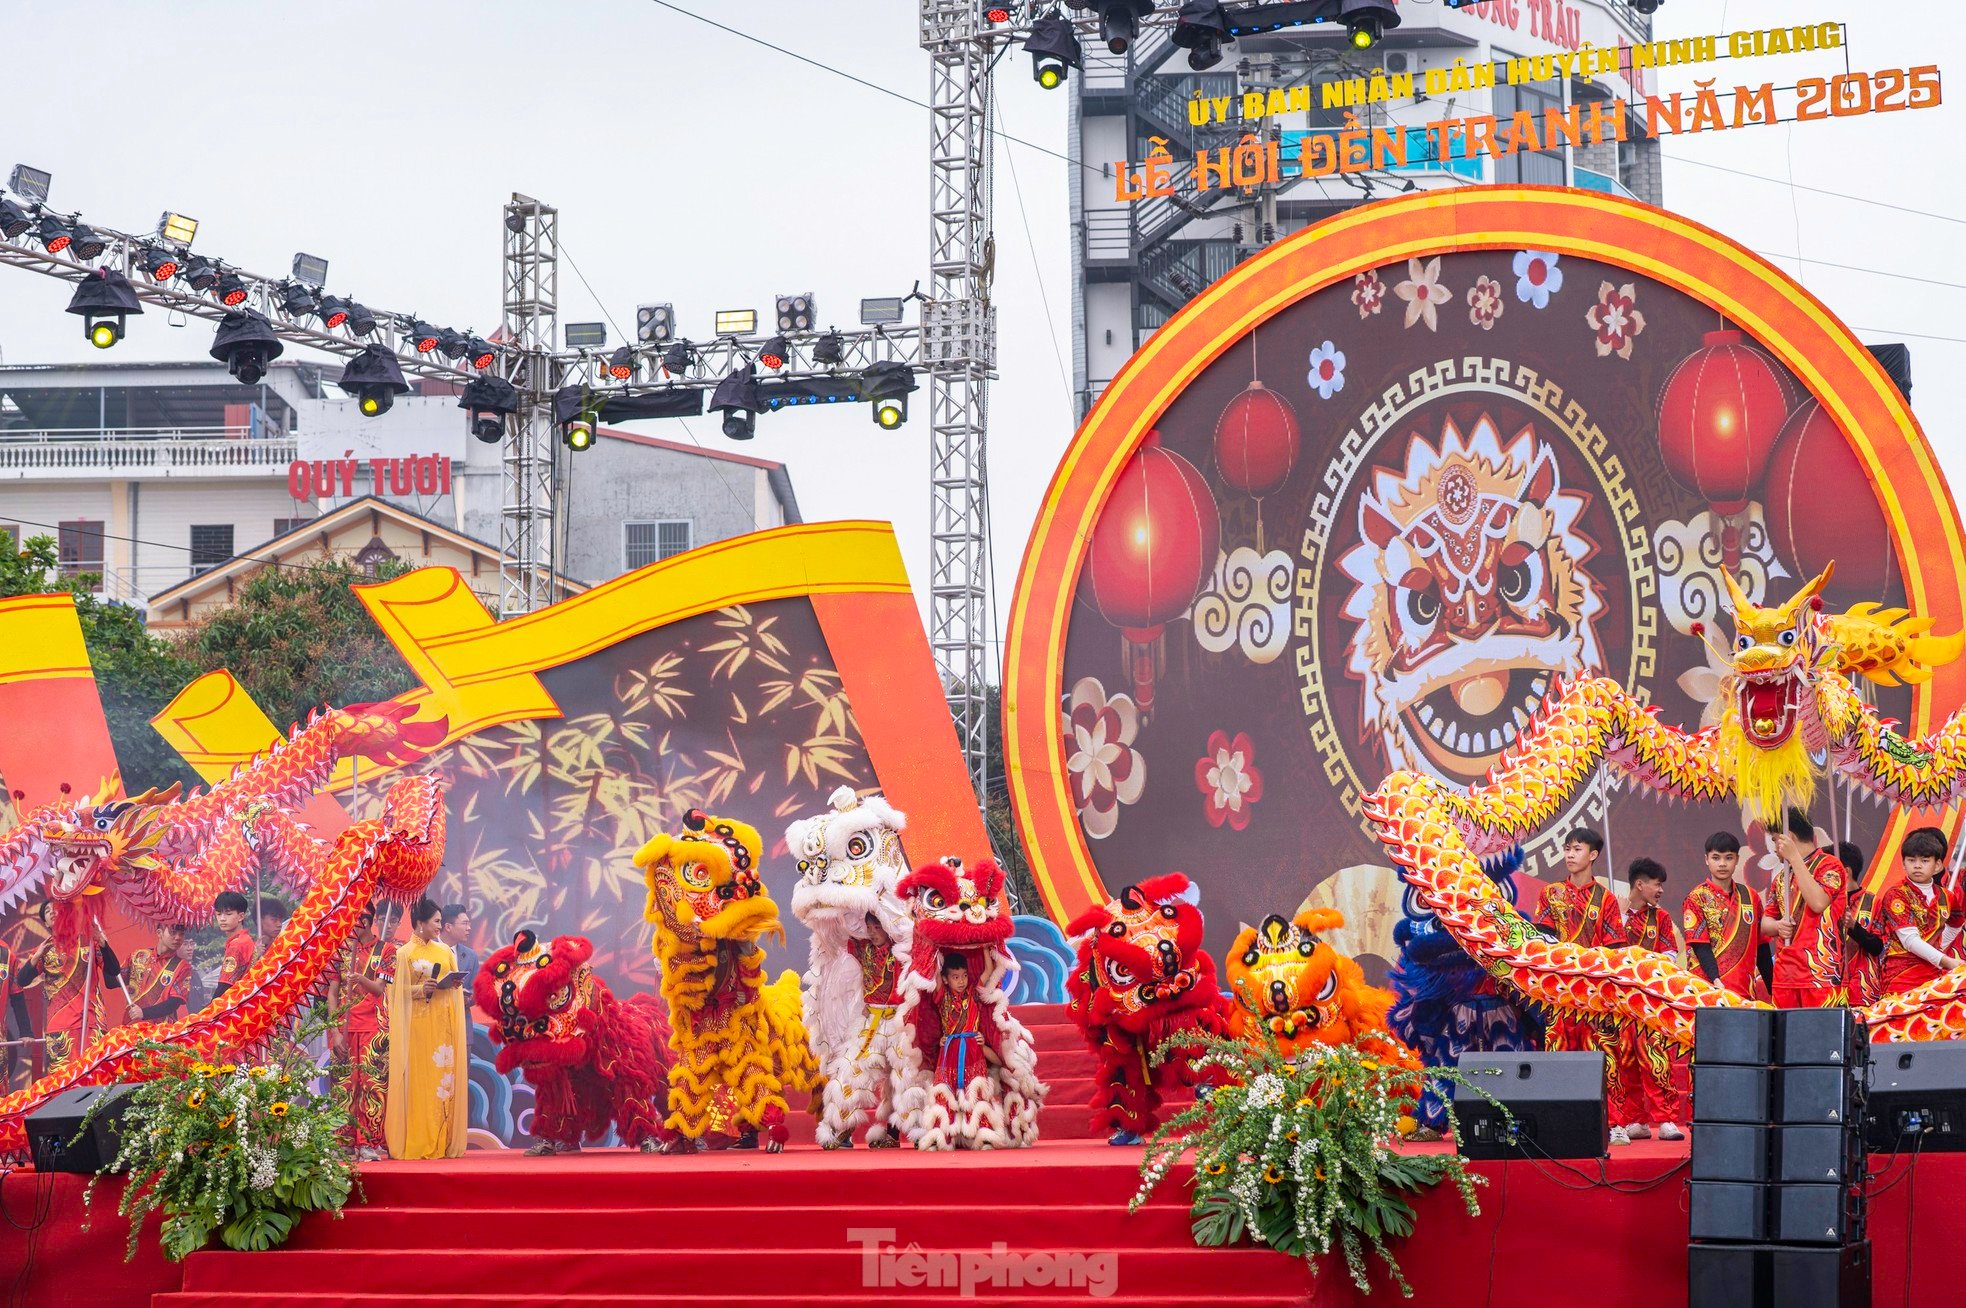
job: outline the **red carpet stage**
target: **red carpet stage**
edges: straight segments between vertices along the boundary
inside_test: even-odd
[[[1101,1302],[1125,1305],[1349,1305],[1400,1302],[1388,1289],[1366,1300],[1333,1268],[1312,1287],[1301,1264],[1262,1249],[1204,1250],[1192,1246],[1179,1174],[1141,1214],[1126,1214],[1140,1152],[1084,1139],[1090,1059],[1070,1041],[1055,1010],[1027,1009],[1057,1102],[1045,1111],[1046,1140],[1034,1150],[954,1155],[895,1150],[822,1153],[806,1139],[778,1158],[749,1152],[659,1158],[608,1149],[569,1159],[527,1159],[511,1152],[476,1152],[450,1162],[365,1166],[366,1205],[351,1205],[344,1219],[309,1218],[286,1249],[263,1254],[199,1253],[178,1269],[163,1262],[149,1236],[136,1263],[121,1262],[126,1225],[114,1212],[114,1186],[103,1186],[92,1231],[83,1232],[82,1178],[13,1174],[1,1182],[0,1277],[14,1304],[178,1308],[444,1304],[788,1304]],[[1421,1199],[1417,1236],[1401,1250],[1419,1305],[1525,1308],[1665,1308],[1685,1302],[1686,1147],[1650,1142],[1619,1150],[1609,1164],[1483,1163],[1482,1215],[1469,1219],[1449,1187]],[[1881,1158],[1871,1211],[1878,1304],[1904,1298],[1906,1213],[1928,1237],[1915,1246],[1920,1303],[1954,1302],[1951,1234],[1966,1222],[1966,1157],[1936,1155],[1916,1165]]]

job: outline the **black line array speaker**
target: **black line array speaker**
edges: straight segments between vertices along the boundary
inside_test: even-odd
[[[1734,1308],[1762,1308],[1773,1304],[1783,1308],[1870,1308],[1870,1246],[1866,1241],[1834,1246],[1789,1246],[1765,1244],[1695,1244],[1689,1248],[1689,1305],[1730,1305]]]
[[[1469,1159],[1550,1158],[1600,1158],[1607,1153],[1609,1127],[1605,1101],[1605,1058],[1600,1052],[1553,1052],[1465,1054],[1460,1063],[1461,1077],[1508,1109],[1514,1123],[1482,1095],[1464,1096],[1456,1105],[1461,1151]]]

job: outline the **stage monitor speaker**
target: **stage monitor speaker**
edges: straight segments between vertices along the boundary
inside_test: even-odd
[[[1458,1096],[1456,1105],[1461,1151],[1469,1159],[1546,1158],[1596,1158],[1606,1156],[1608,1143],[1604,1056],[1594,1051],[1467,1054],[1459,1062],[1462,1081],[1506,1107],[1514,1122],[1481,1094]]]
[[[1732,1123],[1766,1125],[1773,1120],[1773,1073],[1768,1067],[1760,1066],[1702,1063],[1696,1058],[1692,1070],[1692,1118],[1695,1123]]]
[[[1865,1069],[1860,1066],[1805,1066],[1780,1068],[1776,1072],[1775,1121],[1784,1124],[1841,1125],[1860,1121],[1864,1103],[1863,1080]]]
[[[1691,1179],[1695,1181],[1763,1182],[1773,1179],[1771,1129],[1761,1125],[1704,1123],[1692,1133],[1691,1154]]]
[[[1776,1013],[1771,1009],[1723,1008],[1704,1008],[1695,1013],[1695,1044],[1693,1062],[1706,1065],[1767,1066],[1775,1061],[1776,1035]]]
[[[1771,1187],[1752,1183],[1697,1182],[1690,1182],[1690,1235],[1693,1240],[1758,1242],[1770,1239]]]
[[[26,1117],[25,1127],[35,1168],[40,1171],[95,1174],[114,1161],[120,1145],[119,1125],[133,1084],[78,1087],[56,1095]],[[92,1108],[97,1108],[85,1134],[82,1128]]]
[[[1766,1245],[1691,1245],[1688,1251],[1688,1308],[1871,1308],[1869,1243],[1854,1243],[1836,1247],[1782,1247]]]
[[[1837,1007],[1780,1010],[1776,1016],[1776,1063],[1783,1066],[1864,1066],[1869,1050],[1867,1028],[1849,1008]]]
[[[1787,1183],[1837,1184],[1861,1181],[1864,1169],[1864,1154],[1859,1133],[1853,1126],[1787,1125],[1770,1130],[1771,1159],[1769,1179]],[[1697,1143],[1694,1174],[1698,1177]],[[1737,1128],[1713,1127],[1714,1132]]]
[[[1966,1150],[1966,1040],[1884,1043],[1873,1048],[1869,1088],[1863,1120],[1864,1137],[1871,1150],[1882,1152],[1916,1149],[1920,1152],[1954,1152]]]
[[[1866,1204],[1861,1186],[1820,1184],[1778,1184],[1770,1188],[1772,1239],[1783,1244],[1843,1244],[1861,1240],[1864,1236]]]

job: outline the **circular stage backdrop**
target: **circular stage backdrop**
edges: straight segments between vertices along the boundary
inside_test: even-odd
[[[1339,905],[1350,919],[1341,947],[1389,961],[1402,889],[1361,822],[1360,800],[1397,767],[1472,784],[1514,738],[1554,677],[1615,676],[1679,726],[1698,727],[1717,687],[1716,662],[1693,628],[1716,617],[1728,568],[1753,595],[1783,597],[1834,558],[1833,605],[1882,600],[1961,625],[1961,526],[1931,454],[1899,393],[1866,349],[1803,288],[1732,241],[1663,211],[1591,193],[1535,188],[1474,188],[1370,204],[1311,228],[1241,266],[1178,314],[1129,362],[1077,435],[1048,492],[1018,581],[1007,660],[1006,747],[1024,835],[1051,912],[1062,921],[1123,885],[1173,869],[1195,877],[1218,953],[1240,923],[1312,901]],[[1642,853],[1667,864],[1671,904],[1699,877],[1705,835],[1741,824],[1732,808],[1690,809],[1600,785],[1528,849],[1532,877],[1555,865],[1562,831],[1581,821],[1607,831],[1614,873]],[[1838,793],[1818,824],[1872,853],[1895,844],[1905,820]],[[1880,709],[1918,728],[1966,696],[1966,670],[1955,664],[1925,689],[1879,691]]]

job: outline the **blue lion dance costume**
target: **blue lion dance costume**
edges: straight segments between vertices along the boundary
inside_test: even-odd
[[[1544,1026],[1540,1016],[1497,983],[1440,927],[1434,913],[1418,903],[1413,887],[1407,886],[1402,903],[1404,918],[1393,929],[1398,958],[1388,977],[1398,1000],[1389,1015],[1389,1024],[1427,1066],[1456,1067],[1463,1052],[1540,1049]],[[1523,863],[1523,850],[1518,846],[1504,854],[1483,862],[1483,869],[1511,905],[1518,901],[1514,876]],[[1421,1127],[1444,1132],[1447,1122],[1447,1105],[1438,1087],[1429,1085],[1414,1115]],[[1453,1086],[1444,1087],[1451,1099]]]

